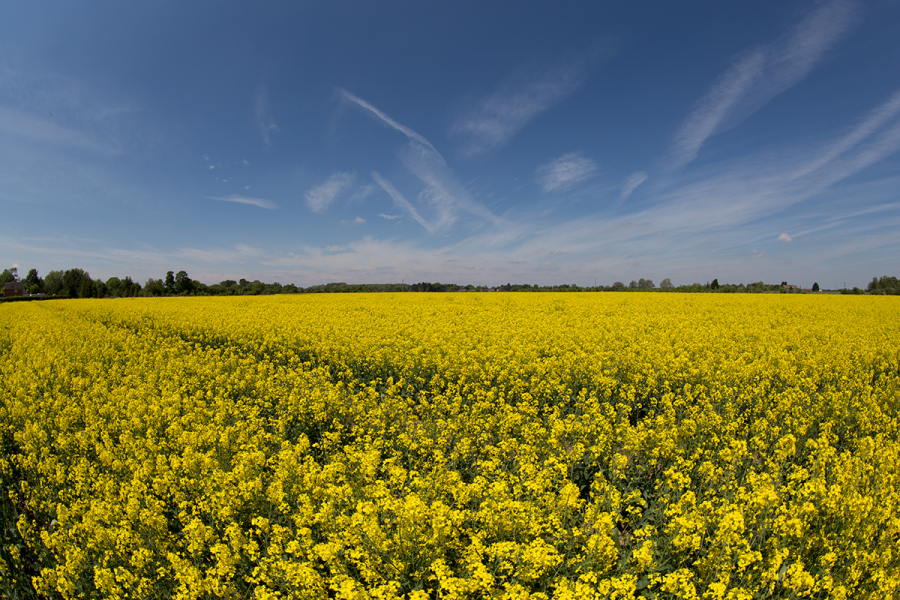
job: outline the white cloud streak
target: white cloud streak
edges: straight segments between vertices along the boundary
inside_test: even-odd
[[[672,146],[670,168],[677,171],[697,158],[700,149],[708,138],[738,124],[777,96],[802,80],[820,62],[827,50],[844,36],[853,23],[857,10],[855,2],[848,0],[830,0],[808,15],[791,33],[780,40],[747,52],[735,61],[699,102],[676,136]]]
[[[835,143],[831,145],[828,151],[810,163],[804,166],[794,174],[794,178],[799,178],[815,171],[833,161],[861,142],[868,137],[876,133],[900,113],[900,90],[897,90],[887,102],[869,113],[856,127]]]
[[[348,187],[353,183],[355,176],[349,172],[339,172],[333,174],[323,183],[313,188],[307,192],[305,196],[308,207],[315,213],[324,213],[330,205],[344,189]]]
[[[585,77],[586,61],[577,60],[540,72],[511,78],[479,103],[478,108],[458,120],[452,128],[452,132],[468,138],[464,152],[471,156],[488,152],[502,146],[529,122],[573,93],[581,84]]]
[[[619,200],[620,202],[624,202],[642,183],[648,179],[648,174],[642,170],[634,173],[627,178],[623,184]]]
[[[230,202],[250,205],[271,210],[277,209],[277,204],[272,201],[264,199],[243,196],[235,195],[223,197],[203,196],[209,199],[226,202]]]
[[[391,183],[386,180],[378,173],[374,171],[370,174],[374,180],[393,200],[396,206],[405,210],[421,225],[430,233],[434,233],[435,227],[421,216],[416,209]]]
[[[36,142],[51,144],[55,146],[67,146],[98,153],[109,154],[117,153],[116,148],[109,144],[99,141],[90,135],[78,130],[63,126],[46,119],[36,117],[26,112],[0,107],[0,131],[7,135],[24,137]]]
[[[425,186],[418,194],[416,200],[434,211],[434,218],[426,219],[419,212],[395,187],[373,171],[373,178],[393,198],[396,203],[408,212],[431,233],[448,228],[456,222],[461,211],[477,216],[494,224],[503,226],[505,222],[473,198],[460,184],[443,157],[427,139],[411,129],[393,119],[370,103],[345,90],[339,90],[343,97],[369,112],[392,128],[404,134],[409,140],[409,145],[400,152],[400,158],[405,167],[417,177]]]
[[[418,143],[428,148],[432,151],[439,157],[440,155],[431,143],[422,136],[410,128],[403,125],[396,121],[380,110],[368,102],[343,89],[338,89],[339,93],[346,99],[368,111],[390,127],[406,135],[410,140]],[[439,159],[443,162],[443,157]]]
[[[464,211],[498,226],[502,226],[506,223],[473,198],[469,192],[464,189],[451,169],[437,156],[423,147],[412,145],[401,152],[401,162],[426,186],[418,195],[419,200],[433,207],[437,214],[435,225],[437,229],[448,227],[457,221],[459,211]]]
[[[730,67],[720,81],[716,83],[702,100],[683,126],[673,143],[674,168],[681,168],[696,158],[702,145],[717,129],[733,106],[746,92],[749,87],[759,76],[765,61],[764,55],[760,52],[753,52]]]
[[[254,99],[254,113],[255,119],[264,143],[268,148],[271,144],[271,134],[280,131],[278,127],[271,118],[268,113],[268,98],[267,85],[262,82],[258,87]]]
[[[597,173],[597,166],[592,160],[583,156],[579,153],[575,152],[563,155],[538,168],[537,172],[540,183],[545,193],[564,191],[581,182],[588,180]]]

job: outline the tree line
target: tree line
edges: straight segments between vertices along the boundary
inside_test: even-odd
[[[258,280],[226,280],[210,285],[191,279],[186,271],[168,271],[162,279],[149,278],[143,285],[134,281],[130,276],[93,279],[88,272],[80,268],[52,271],[41,277],[36,269],[30,269],[25,277],[20,279],[17,268],[13,267],[0,273],[0,282],[21,281],[25,292],[33,297],[82,298],[235,295],[252,295],[310,293],[409,292],[559,292],[604,291],[612,292],[645,291],[695,293],[796,293],[821,291],[817,282],[810,290],[800,290],[784,281],[779,284],[767,284],[761,281],[747,284],[720,284],[716,278],[710,282],[676,286],[666,277],[658,286],[650,279],[633,280],[626,284],[618,281],[609,286],[579,286],[575,284],[548,285],[524,284],[508,284],[495,286],[469,285],[435,282],[372,284],[350,284],[343,282],[333,282],[304,288],[293,284],[265,283]],[[855,287],[840,293],[880,295],[900,295],[900,284],[897,277],[882,276],[871,281],[865,290]]]

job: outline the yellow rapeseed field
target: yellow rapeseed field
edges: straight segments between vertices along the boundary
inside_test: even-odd
[[[0,592],[4,597],[91,598],[409,598],[663,598],[748,600],[752,598],[898,598],[900,582],[900,298],[854,296],[597,294],[381,294],[53,301],[0,305]]]

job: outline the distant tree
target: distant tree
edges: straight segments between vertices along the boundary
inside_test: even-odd
[[[163,296],[165,292],[164,282],[159,279],[148,278],[148,279],[142,290],[142,296]]]
[[[224,280],[219,283],[219,285],[223,288],[228,288],[233,287],[237,285],[237,282],[233,280]]]
[[[651,289],[656,288],[652,280],[648,279],[641,278],[638,282],[638,288],[643,289]]]
[[[670,289],[674,287],[674,286],[671,281],[670,278],[664,278],[660,284],[660,289]]]
[[[638,286],[638,282],[634,280],[633,280],[629,283],[628,287],[631,289],[636,289]]]
[[[175,292],[179,294],[187,294],[194,290],[193,282],[189,277],[186,271],[182,270],[175,275]]]
[[[79,298],[90,298],[94,297],[94,282],[88,277],[83,278],[79,287],[78,294]]]
[[[710,285],[711,289],[715,290],[719,289],[720,285],[716,277],[714,279]]]
[[[122,281],[120,289],[120,296],[125,297],[132,297],[138,295],[141,289],[140,285],[134,282],[130,276],[126,276]]]
[[[37,285],[39,289],[43,287],[43,282],[39,276],[37,269],[31,268],[23,282],[26,288],[30,289],[36,285]],[[38,293],[36,292],[30,292],[33,293]]]
[[[90,279],[89,274],[82,269],[78,268],[73,268],[64,272],[62,276],[62,286],[61,295],[71,298],[84,297],[90,297],[90,292],[92,289],[92,282]],[[91,284],[90,288],[84,286],[85,281],[89,281]],[[82,296],[82,293],[87,293],[87,296]]]
[[[781,284],[782,287],[786,287],[788,286],[788,282],[786,281],[782,281]]]
[[[617,281],[613,283],[612,287],[615,288],[623,288],[625,287],[623,283],[619,281]]]
[[[108,287],[106,283],[99,279],[93,282],[93,291],[92,296],[97,298],[101,298],[105,297],[109,294]]]
[[[868,293],[887,294],[895,295],[900,294],[900,281],[898,278],[889,276],[883,276],[880,278],[875,278],[868,284],[867,289]]]
[[[173,271],[168,271],[165,276],[165,282],[164,284],[167,294],[175,294],[175,276]]]
[[[118,296],[121,288],[122,284],[121,280],[117,277],[111,277],[106,281],[106,285],[108,290],[108,294],[112,296]]]
[[[46,294],[52,296],[61,294],[63,289],[63,285],[62,281],[63,273],[62,271],[51,271],[44,277],[44,289]]]
[[[818,283],[816,282],[813,283],[812,290],[813,292],[817,292],[820,291],[820,287]]]
[[[12,267],[4,270],[0,276],[0,283],[15,282],[19,280],[18,274],[17,267]]]

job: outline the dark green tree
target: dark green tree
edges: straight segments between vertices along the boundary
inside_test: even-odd
[[[142,296],[161,296],[165,294],[165,289],[163,281],[158,279],[149,278],[142,289]]]
[[[817,292],[820,291],[820,287],[818,283],[816,282],[813,283],[812,290],[813,292]]]
[[[187,294],[194,290],[193,282],[189,277],[186,271],[182,270],[175,275],[175,292],[178,294]]]
[[[94,283],[89,277],[85,277],[81,281],[78,292],[78,298],[90,298],[94,297]]]
[[[8,282],[14,282],[19,280],[18,276],[17,267],[12,267],[4,270],[0,276],[0,285]]]
[[[880,278],[875,278],[868,284],[867,291],[871,293],[882,294],[889,294],[893,295],[900,294],[900,281],[895,277],[887,276],[883,276]]]
[[[710,286],[711,289],[715,290],[719,289],[720,285],[717,279],[715,277]]]
[[[123,297],[132,297],[137,295],[141,290],[141,286],[132,280],[131,276],[126,276],[122,281],[120,289],[120,295]]]
[[[165,276],[165,281],[164,285],[167,294],[175,294],[175,276],[173,271],[168,271]]]
[[[83,287],[85,280],[92,282],[90,279],[89,274],[82,269],[78,268],[73,268],[64,272],[62,276],[62,289],[60,294],[70,298],[84,297],[88,297],[92,288],[87,288]],[[88,296],[82,296],[82,291],[87,291]]]
[[[107,287],[109,295],[114,296],[119,296],[122,285],[121,280],[117,277],[110,277],[106,282]]]
[[[62,271],[51,271],[44,277],[44,285],[45,293],[52,296],[61,294],[63,287],[62,281],[63,273]]]
[[[99,298],[103,298],[109,295],[108,285],[100,279],[94,281],[93,286],[93,297]]]
[[[26,288],[30,290],[36,285],[39,289],[43,287],[43,280],[39,277],[37,269],[32,268],[29,271],[24,281],[23,282]],[[36,293],[35,291],[30,293]]]

